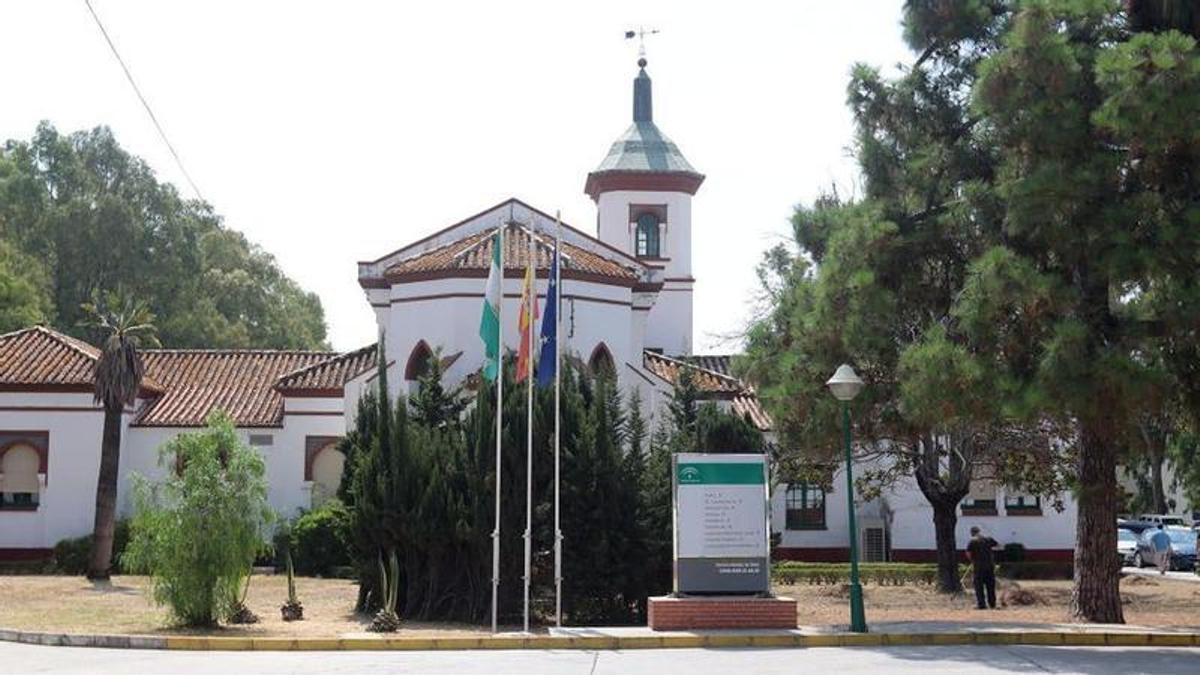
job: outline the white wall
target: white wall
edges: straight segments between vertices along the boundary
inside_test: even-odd
[[[666,282],[649,314],[645,337],[645,347],[662,349],[668,354],[691,354],[693,346],[693,325],[691,195],[679,192],[620,191],[603,192],[597,201],[599,239],[630,255],[634,253],[635,224],[630,221],[630,205],[665,205],[667,209],[665,232],[661,242],[660,256],[666,259],[657,278]],[[647,265],[654,266],[660,264],[648,260]]]
[[[88,535],[93,529],[95,493],[104,413],[92,405],[91,394],[0,393],[0,430],[46,431],[49,435],[49,468],[37,511],[0,510],[0,548],[52,548],[60,539]],[[250,435],[272,435],[271,446],[253,446],[265,459],[270,506],[286,518],[311,505],[311,482],[304,481],[305,441],[307,436],[343,437],[346,427],[343,398],[286,399],[284,425],[280,428],[238,428],[238,435],[248,444]],[[199,431],[193,427],[128,427],[132,415],[125,415],[118,485],[118,513],[124,518],[132,513],[133,474],[139,474],[153,481],[162,480],[171,467],[159,466],[159,448],[178,434]]]
[[[1175,465],[1170,461],[1165,461],[1162,468],[1162,475],[1164,491],[1169,513],[1182,516],[1187,521],[1192,521],[1194,510],[1200,510],[1200,505],[1193,505],[1184,492],[1184,486],[1177,479]],[[1138,494],[1139,490],[1136,474],[1132,474],[1123,468],[1118,467],[1118,483],[1121,489],[1132,495]],[[1135,517],[1141,514],[1129,514]],[[1175,508],[1170,508],[1173,503]],[[1148,476],[1148,468],[1146,472]]]
[[[344,402],[342,398],[310,398],[306,399],[286,398],[285,404],[284,427],[276,432],[274,443],[270,448],[260,448],[267,460],[267,478],[272,487],[270,496],[271,506],[284,517],[294,517],[299,510],[312,508],[312,482],[304,480],[306,437],[311,436],[342,437],[345,433]],[[330,414],[320,415],[295,415],[301,408],[305,411],[319,410]]]
[[[342,415],[342,399],[333,399],[288,399],[287,403],[303,400],[302,408],[311,411],[314,402],[324,402],[326,411],[337,413],[330,415],[305,415],[285,414],[284,427],[240,427],[236,430],[243,442],[249,443],[250,436],[271,436],[272,444],[250,446],[264,457],[265,477],[269,485],[268,499],[270,507],[285,518],[293,517],[302,509],[311,508],[311,482],[304,481],[305,443],[307,436],[344,436],[345,424]],[[137,473],[151,480],[162,480],[171,468],[159,466],[159,448],[179,434],[201,431],[199,427],[134,427],[127,430],[123,445],[119,503],[122,516],[132,514],[132,473]]]
[[[48,468],[36,511],[0,510],[0,548],[49,548],[60,539],[91,531],[93,526],[95,493],[104,412],[93,405],[91,393],[4,393],[0,394],[0,430],[48,431]]]
[[[386,333],[388,361],[395,363],[389,374],[389,386],[393,392],[401,391],[406,364],[420,340],[424,340],[434,350],[441,348],[443,356],[464,352],[446,373],[447,382],[458,382],[481,367],[484,357],[479,331],[484,287],[484,279],[440,279],[393,285]],[[627,361],[641,365],[641,352],[633,353],[632,293],[629,288],[568,279],[563,279],[561,287],[563,296],[561,324],[563,354],[574,353],[586,361],[599,343],[605,344],[617,366],[622,386],[627,386],[620,366]],[[516,351],[519,346],[518,320],[523,279],[505,278],[503,287],[504,297],[502,310],[503,338],[506,350]],[[539,307],[544,309],[545,279],[539,279]],[[540,331],[540,319],[534,330]]]
[[[961,515],[961,506],[956,528],[956,537],[960,550],[969,538],[970,527],[976,525],[1002,545],[1008,543],[1022,543],[1026,549],[1060,551],[1074,549],[1077,506],[1069,494],[1062,495],[1065,510],[1057,512],[1048,498],[1042,497],[1042,515],[1005,515],[1003,488],[997,491],[998,516],[982,516]],[[868,502],[856,499],[860,530],[865,518],[876,517],[881,512],[890,512],[891,549],[895,551],[904,550],[932,551],[936,549],[932,509],[912,479],[908,477],[883,493],[879,500]],[[785,525],[785,485],[776,486],[772,494],[772,531],[781,533],[780,547],[793,549],[848,548],[848,512],[844,469],[834,474],[831,491],[826,494],[826,530],[786,530]],[[856,466],[856,476],[866,469],[866,465]]]

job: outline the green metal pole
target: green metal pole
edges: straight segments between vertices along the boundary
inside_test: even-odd
[[[852,471],[851,436],[849,402],[843,402],[844,446],[846,465],[847,493],[851,567],[850,600],[851,621],[850,630],[857,633],[864,633],[868,632],[865,616],[862,587],[859,578],[857,531],[854,498],[854,485]]]

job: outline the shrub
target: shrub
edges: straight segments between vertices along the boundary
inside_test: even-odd
[[[772,568],[772,578],[774,582],[782,584],[836,584],[849,582],[850,574],[850,563],[811,563],[791,561],[782,561],[774,564]],[[859,568],[860,580],[864,583],[872,583],[884,585],[935,584],[938,578],[938,569],[935,563],[860,563]]]
[[[1005,544],[1000,555],[998,557],[999,561],[1014,563],[1020,563],[1025,561],[1026,557],[1026,550],[1023,544],[1014,542]]]
[[[303,575],[332,576],[334,568],[350,565],[349,539],[350,513],[341,500],[331,499],[316,509],[304,513],[291,525],[287,543],[291,553],[296,573]],[[282,552],[277,551],[277,559],[282,559]]]
[[[90,559],[90,554],[93,536],[90,534],[85,536],[60,540],[54,547],[53,560],[53,571],[60,574],[77,575],[85,575]],[[124,573],[125,569],[122,563],[122,555],[129,541],[130,529],[130,524],[128,520],[118,520],[115,525],[113,551],[113,559],[112,572],[116,574]]]
[[[160,465],[168,468],[168,478],[160,484],[151,484],[139,476],[135,478],[135,515],[132,525],[132,537],[123,559],[127,568],[150,574],[154,600],[168,606],[175,619],[187,625],[211,626],[236,609],[242,584],[257,554],[264,548],[264,535],[273,515],[268,506],[263,458],[240,441],[228,416],[216,415],[204,431],[179,435],[160,449]]]

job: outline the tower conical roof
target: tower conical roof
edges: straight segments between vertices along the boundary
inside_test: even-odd
[[[596,169],[589,174],[584,191],[595,199],[603,192],[624,189],[635,189],[661,191],[683,191],[693,195],[705,178],[685,158],[675,143],[654,124],[652,116],[652,97],[651,80],[645,70],[646,60],[639,59],[640,70],[634,81],[633,123],[611,146],[608,153]]]

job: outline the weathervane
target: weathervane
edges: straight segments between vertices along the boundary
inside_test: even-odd
[[[627,30],[624,35],[625,39],[629,39],[638,38],[639,45],[638,52],[639,59],[638,62],[639,67],[645,67],[646,63],[645,53],[645,36],[657,34],[661,31],[658,29],[647,29],[643,27],[639,27],[637,31],[631,30]]]

